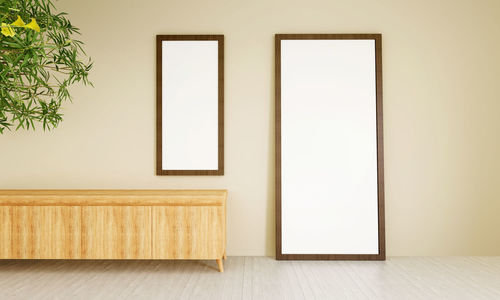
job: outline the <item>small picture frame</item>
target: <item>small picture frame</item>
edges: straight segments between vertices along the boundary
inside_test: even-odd
[[[157,35],[156,43],[157,55],[157,94],[156,171],[156,175],[224,175],[224,35]]]

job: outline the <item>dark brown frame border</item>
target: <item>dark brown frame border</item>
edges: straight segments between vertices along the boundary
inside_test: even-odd
[[[383,115],[382,92],[382,47],[381,49],[382,38],[381,34],[275,34],[275,145],[276,189],[275,193],[276,201],[276,260],[386,260],[385,239],[385,219],[384,196],[383,137]],[[370,39],[375,40],[376,82],[377,154],[378,182],[378,214],[379,254],[282,254],[281,214],[281,106],[281,40],[301,40],[326,39],[348,40],[355,39]]]
[[[156,123],[156,175],[224,175],[224,35],[157,35],[156,38]],[[162,41],[180,41],[214,40],[218,41],[218,170],[163,170],[162,167]]]

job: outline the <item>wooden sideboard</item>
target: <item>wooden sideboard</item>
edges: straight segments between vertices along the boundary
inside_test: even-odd
[[[222,260],[225,256],[226,240],[226,219],[225,215],[227,194],[227,190],[0,190],[0,259],[215,259],[221,272],[223,268]]]

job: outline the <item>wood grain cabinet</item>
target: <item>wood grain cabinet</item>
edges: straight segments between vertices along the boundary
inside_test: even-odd
[[[81,221],[81,236],[82,258],[85,259],[150,259],[152,246],[151,233],[151,207],[143,206],[90,206],[86,207],[81,207],[82,223]]]
[[[44,259],[48,258],[57,259],[75,259],[80,258],[81,253],[80,236],[80,229],[81,221],[79,208],[70,206],[0,206],[0,258],[5,259]]]
[[[216,259],[220,271],[223,271],[222,260],[225,256],[226,238],[225,208],[227,195],[227,190],[0,190],[0,259]]]
[[[152,255],[154,259],[195,259],[199,256],[210,258],[220,258],[220,253],[224,253],[224,211],[222,207],[218,206],[209,207],[197,206],[174,206],[170,207],[152,207],[153,225],[152,229],[153,241],[153,250]]]

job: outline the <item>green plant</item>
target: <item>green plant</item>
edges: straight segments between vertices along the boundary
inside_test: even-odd
[[[86,55],[82,47],[83,43],[73,38],[74,34],[79,34],[79,29],[73,26],[64,12],[54,12],[55,8],[50,0],[0,0],[0,21],[1,25],[0,42],[0,134],[6,129],[16,128],[35,129],[35,123],[41,123],[46,131],[56,127],[62,119],[62,115],[59,111],[63,102],[71,99],[68,87],[78,82],[88,85],[92,85],[88,78],[88,74],[93,65],[89,59],[84,62],[80,59]]]

